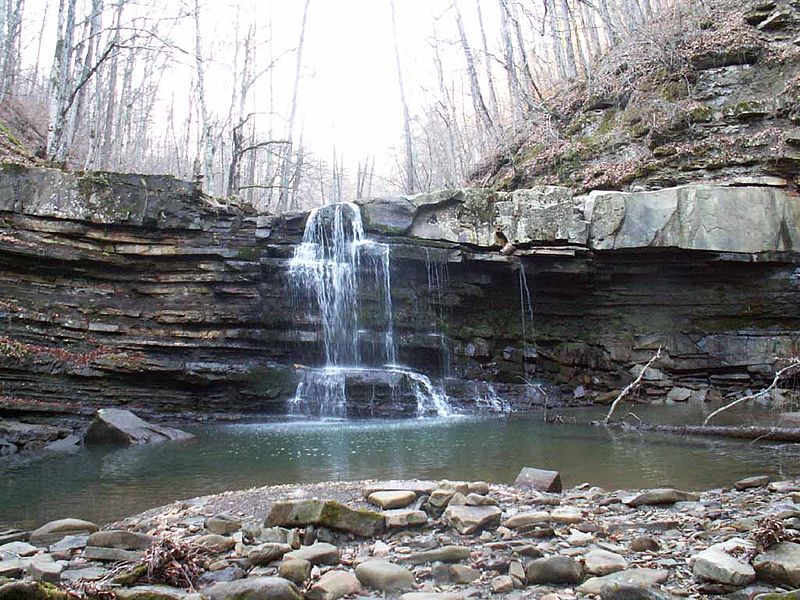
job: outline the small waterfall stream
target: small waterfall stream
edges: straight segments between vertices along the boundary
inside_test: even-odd
[[[338,203],[315,209],[308,217],[302,241],[294,253],[289,270],[292,285],[309,300],[308,310],[318,310],[324,350],[325,366],[318,368],[304,368],[294,397],[290,403],[290,413],[297,415],[343,418],[348,414],[348,382],[358,380],[390,388],[391,398],[399,398],[404,391],[415,398],[417,416],[450,416],[453,412],[444,391],[436,387],[427,376],[398,364],[391,290],[390,246],[366,238],[359,207],[352,203]],[[373,293],[379,308],[372,312],[381,323],[365,323],[366,329],[360,329],[361,291]],[[372,337],[368,352],[363,351],[362,339],[368,335]],[[376,335],[381,339],[374,344]]]

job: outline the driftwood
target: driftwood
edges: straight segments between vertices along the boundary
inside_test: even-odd
[[[595,424],[624,429],[637,432],[651,432],[727,438],[761,441],[790,442],[795,443],[800,442],[800,428],[773,427],[763,426],[712,426],[704,425],[692,426],[654,425],[643,423],[634,425],[622,422],[607,423],[596,420]]]

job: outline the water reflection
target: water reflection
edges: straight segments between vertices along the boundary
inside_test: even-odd
[[[534,418],[467,418],[389,421],[346,421],[290,422],[209,426],[195,429],[198,438],[186,443],[116,450],[89,448],[70,456],[56,457],[5,470],[0,477],[0,525],[34,526],[52,518],[75,516],[104,522],[177,499],[222,491],[271,484],[371,478],[459,478],[511,482],[523,465],[561,470],[566,485],[588,482],[611,489],[670,485],[697,490],[730,483],[738,477],[764,472],[779,476],[800,474],[800,450],[797,446],[656,435],[641,436],[632,432],[610,431],[585,424],[602,413],[583,410],[579,415],[584,424],[549,426]],[[667,420],[698,421],[702,408],[669,408]]]

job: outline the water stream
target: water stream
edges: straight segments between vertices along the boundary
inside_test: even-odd
[[[326,364],[320,367],[302,369],[301,380],[289,405],[290,415],[330,418],[344,418],[348,417],[349,387],[356,384],[388,387],[392,399],[402,402],[404,389],[416,401],[416,416],[449,416],[453,413],[444,390],[433,384],[428,376],[398,364],[391,287],[391,253],[389,245],[376,242],[366,237],[359,207],[353,203],[338,203],[315,209],[308,217],[302,242],[296,250],[290,265],[290,282],[307,302],[308,311],[318,311]],[[360,328],[363,291],[373,296],[378,309],[372,311],[381,323],[367,323],[368,329]],[[365,353],[363,339],[382,338],[379,344],[365,344],[370,350]]]

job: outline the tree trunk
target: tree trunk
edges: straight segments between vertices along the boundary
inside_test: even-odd
[[[517,68],[514,55],[514,46],[509,22],[511,15],[507,0],[499,0],[501,21],[502,36],[504,59],[507,75],[508,89],[515,120],[520,120],[524,112],[525,103],[522,97],[521,88],[517,74]]]
[[[495,122],[499,122],[500,118],[499,105],[496,93],[489,49],[487,41],[481,7],[481,0],[476,0],[477,15],[480,31],[483,50],[483,60],[487,83],[487,88],[489,92],[489,101],[492,116]]]
[[[72,70],[73,46],[75,23],[75,10],[76,0],[60,0],[57,24],[58,31],[50,84],[49,105],[49,120],[46,153],[49,158],[58,163],[63,163],[66,159],[66,146],[64,137],[66,122],[65,102],[68,96],[68,88]]]
[[[405,154],[405,175],[403,186],[405,193],[412,194],[416,191],[415,178],[415,165],[409,108],[406,100],[404,82],[402,73],[397,32],[394,0],[389,0],[391,11],[391,19],[397,75],[404,120]]]

